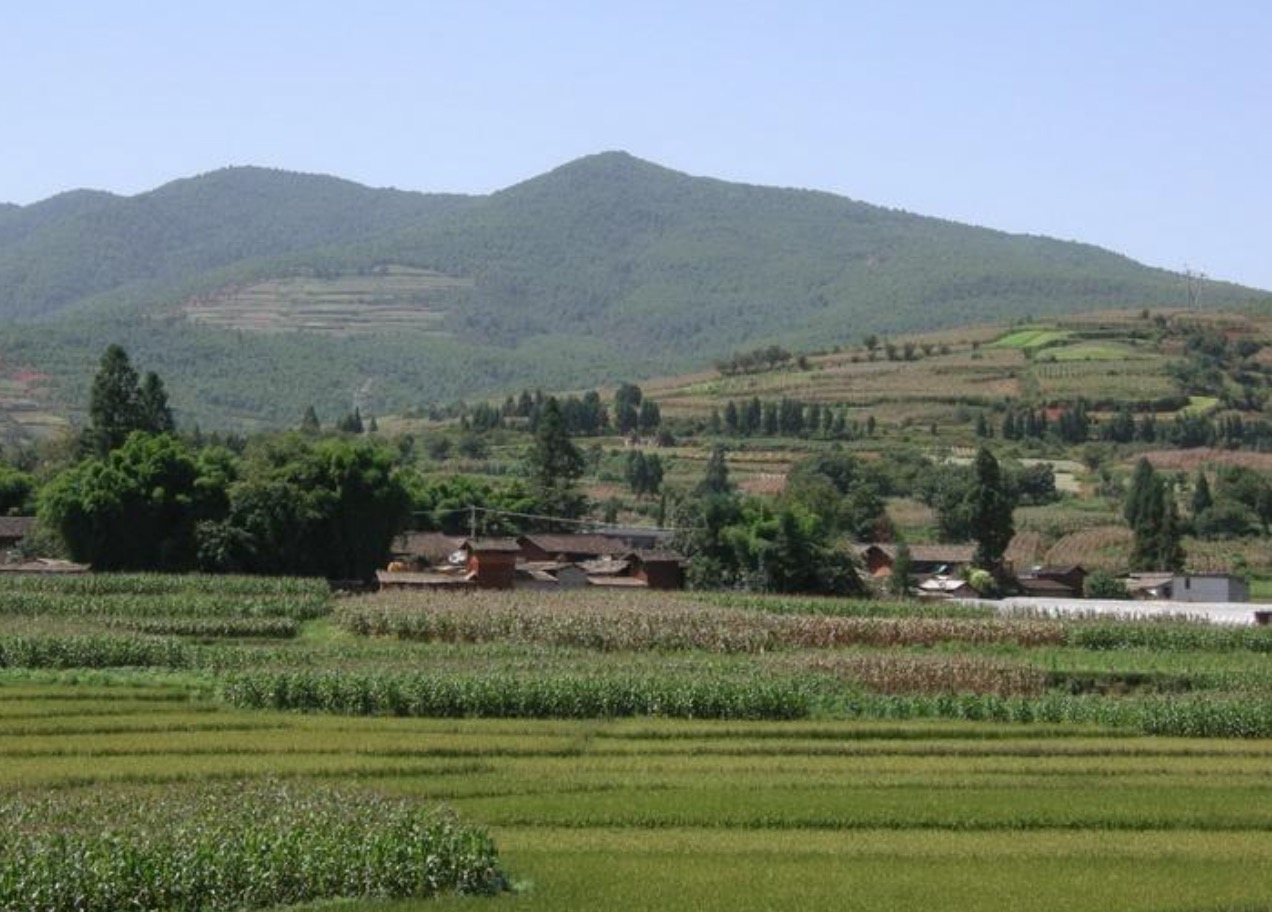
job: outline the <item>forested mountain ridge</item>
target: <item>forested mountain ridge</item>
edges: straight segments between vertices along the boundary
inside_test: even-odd
[[[73,191],[27,207],[0,212],[0,315],[21,319],[46,317],[133,282],[185,283],[204,272],[251,259],[355,241],[420,222],[465,201],[464,197],[369,189],[343,179],[239,166],[173,182],[131,198],[95,191]]]
[[[330,416],[356,405],[378,414],[463,397],[471,399],[529,386],[568,389],[695,368],[739,349],[775,343],[803,351],[857,342],[866,333],[899,333],[962,324],[1126,307],[1173,307],[1187,300],[1182,277],[1092,246],[976,228],[874,206],[822,192],[761,187],[689,176],[614,151],[590,156],[485,197],[374,190],[335,178],[235,167],[175,182],[132,198],[79,190],[31,206],[0,208],[0,317],[0,373],[48,376],[34,396],[62,408],[78,406],[102,346],[115,340],[167,379],[180,417],[212,426],[295,422],[307,404]],[[1208,306],[1232,308],[1272,301],[1268,293],[1211,282],[1203,299]]]

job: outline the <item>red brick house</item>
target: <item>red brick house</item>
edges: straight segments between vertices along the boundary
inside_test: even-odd
[[[514,589],[517,570],[517,561],[521,554],[521,545],[514,539],[488,539],[486,540],[466,540],[461,547],[467,553],[467,569],[477,587],[484,589]]]

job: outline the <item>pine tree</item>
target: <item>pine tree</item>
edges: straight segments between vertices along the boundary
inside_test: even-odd
[[[311,405],[306,408],[300,424],[300,432],[308,434],[318,434],[321,430],[321,426],[314,407]]]
[[[728,472],[725,449],[716,445],[712,450],[705,467],[703,477],[696,488],[695,493],[698,497],[732,493],[733,487],[728,476]]]
[[[990,571],[997,578],[1003,573],[1003,558],[1014,534],[1013,515],[1014,504],[996,459],[987,447],[981,447],[978,451],[975,464],[975,483],[972,489],[970,521],[972,537],[977,543],[974,561],[977,566]]]
[[[156,373],[149,372],[142,383],[123,348],[115,343],[105,350],[91,388],[89,408],[90,424],[84,439],[98,455],[102,457],[121,446],[131,432],[168,433],[174,429],[174,422],[163,383]]]
[[[1193,493],[1191,504],[1191,512],[1194,519],[1214,504],[1208,480],[1204,472],[1199,470]]]

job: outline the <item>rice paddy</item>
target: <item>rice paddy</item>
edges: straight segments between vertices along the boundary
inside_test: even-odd
[[[527,626],[495,638],[486,625],[508,625],[516,603],[472,601],[474,619],[461,620],[427,601],[341,599],[336,616],[295,618],[295,591],[271,595],[241,593],[253,621],[281,616],[300,626],[294,637],[244,636],[231,627],[125,636],[176,644],[184,658],[121,666],[17,665],[0,670],[0,803],[6,807],[0,863],[0,908],[123,908],[110,891],[120,872],[90,847],[76,856],[95,877],[77,880],[106,906],[22,904],[41,866],[21,861],[51,832],[81,839],[84,820],[104,821],[142,867],[189,873],[159,879],[170,887],[211,883],[219,854],[194,838],[178,853],[173,834],[242,826],[215,845],[273,847],[262,856],[284,861],[278,872],[232,888],[280,908],[377,912],[508,905],[525,910],[602,909],[1255,910],[1272,908],[1272,727],[1241,729],[1271,714],[1268,640],[1258,631],[1216,631],[1205,625],[1006,619],[1061,633],[1037,639],[967,636],[993,619],[878,605],[880,629],[950,630],[933,641],[807,644],[787,631],[832,630],[870,617],[870,605],[812,600],[682,596],[649,605],[647,629],[613,604],[599,615],[612,638],[600,646],[582,645],[560,631],[586,630],[599,608],[586,601],[526,603]],[[504,700],[553,685],[573,694],[634,681],[720,683],[716,695],[788,689],[801,699],[799,718],[708,718],[695,707],[675,719],[664,702],[631,716],[601,708],[577,718],[500,717],[483,702],[491,681],[510,681]],[[401,706],[304,706],[302,711],[234,706],[231,683],[251,674],[400,682],[410,675],[477,688],[478,699],[451,717],[410,714]],[[500,896],[455,898],[452,887],[412,891],[429,863],[388,821],[460,834],[452,855],[478,859],[468,891]],[[35,616],[0,598],[0,636],[49,637],[40,625],[80,624],[80,636],[122,636],[87,591],[49,595],[61,609]],[[352,844],[381,846],[389,888],[364,889],[337,871]],[[666,639],[693,609],[732,632],[746,648],[715,652],[698,627],[686,643]],[[399,640],[399,613],[448,618],[449,628],[414,626]],[[163,826],[137,825],[138,808],[171,808]],[[321,823],[335,807],[367,832]],[[378,633],[355,622],[364,611],[389,624]],[[222,908],[168,900],[142,908]],[[175,620],[194,618],[179,609],[189,594],[172,594]],[[311,842],[273,842],[293,827]],[[782,636],[753,649],[754,630]],[[197,583],[210,601],[217,582]]]

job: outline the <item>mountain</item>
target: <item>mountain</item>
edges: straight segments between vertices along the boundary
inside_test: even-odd
[[[1173,307],[1187,300],[1182,278],[1092,246],[971,227],[874,206],[826,193],[744,185],[685,175],[616,151],[585,158],[486,197],[371,189],[337,178],[237,167],[179,181],[131,198],[77,190],[28,207],[0,207],[0,408],[6,388],[19,400],[66,411],[82,404],[100,351],[112,340],[125,344],[140,367],[164,375],[181,418],[208,426],[294,424],[308,404],[332,419],[355,405],[374,414],[533,386],[568,389],[692,368],[737,350],[775,343],[803,351],[856,342],[866,333],[893,334],[963,324],[1127,307]],[[1272,303],[1268,293],[1212,282],[1202,299],[1212,308]]]

